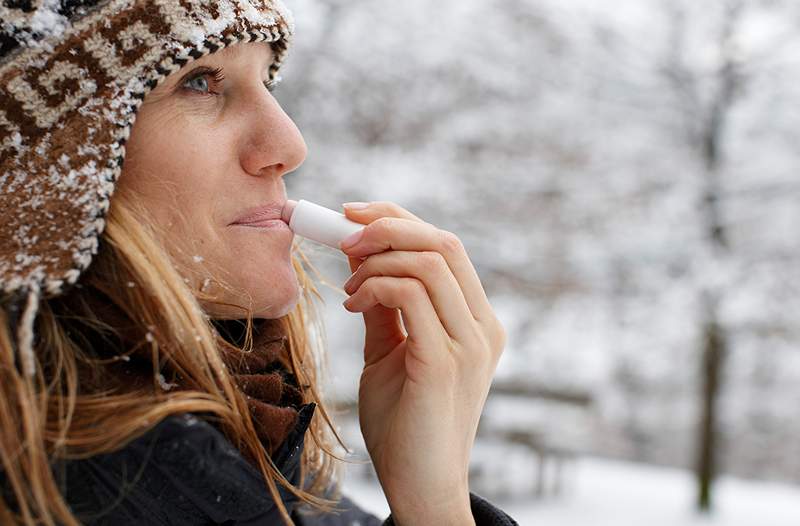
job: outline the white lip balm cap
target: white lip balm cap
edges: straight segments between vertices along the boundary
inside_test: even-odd
[[[326,245],[335,249],[340,250],[339,244],[344,238],[366,226],[350,220],[343,214],[305,200],[299,200],[293,211],[289,223],[290,229],[296,234]]]

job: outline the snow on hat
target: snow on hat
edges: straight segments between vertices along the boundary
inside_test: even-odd
[[[24,373],[34,375],[33,328],[39,299],[62,295],[89,266],[97,250],[111,196],[123,164],[126,143],[138,109],[147,93],[188,62],[237,42],[270,41],[275,58],[268,73],[273,80],[284,58],[294,28],[291,14],[279,0],[0,0],[0,298],[10,314],[10,327],[17,332],[17,345]]]

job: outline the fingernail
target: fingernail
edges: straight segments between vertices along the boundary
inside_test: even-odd
[[[369,205],[369,203],[363,202],[350,202],[342,204],[344,207],[353,210],[359,210],[367,208]]]
[[[341,241],[340,244],[341,249],[346,249],[350,248],[359,242],[364,232],[364,228],[361,229],[348,236]]]

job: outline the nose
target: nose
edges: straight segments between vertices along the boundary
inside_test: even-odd
[[[255,176],[281,176],[294,170],[302,164],[307,154],[307,147],[302,135],[293,120],[287,115],[278,102],[271,94],[261,87],[260,92],[249,98],[249,102],[244,105],[241,117],[246,122],[245,132],[246,138],[243,142],[243,150],[240,155],[242,168],[249,174]]]

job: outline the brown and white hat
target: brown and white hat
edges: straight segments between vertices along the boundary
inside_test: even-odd
[[[10,313],[24,373],[34,374],[33,327],[39,299],[62,295],[90,265],[105,225],[105,215],[124,161],[126,143],[138,109],[147,94],[173,72],[189,62],[237,42],[270,41],[275,56],[269,75],[274,82],[294,29],[290,12],[277,0],[0,0],[0,299]]]

